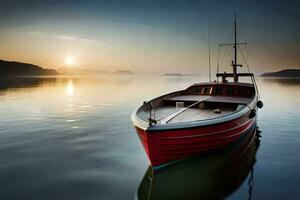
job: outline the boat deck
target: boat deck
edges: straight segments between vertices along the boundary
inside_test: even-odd
[[[250,98],[240,97],[219,96],[214,96],[198,95],[181,95],[179,96],[171,97],[164,100],[171,101],[197,101],[216,102],[233,103],[242,104],[246,104],[250,102],[251,100]]]
[[[220,117],[231,113],[235,111],[234,109],[223,109],[222,108],[221,113],[215,113],[213,109],[204,109],[188,108],[183,112],[173,118],[165,123],[172,123],[185,122],[201,120],[210,119]]]
[[[188,102],[188,104],[182,107],[178,107],[175,105],[165,104],[153,109],[153,113],[152,118],[155,118],[158,124],[176,123],[193,121],[210,119],[224,116],[234,112],[240,109],[252,100],[250,98],[221,96],[216,96],[194,95],[180,95],[182,96],[177,96],[166,98],[165,97],[164,102],[173,103],[174,104],[178,102],[183,102],[184,104]],[[201,102],[208,103],[218,103],[221,105],[216,107],[203,107],[199,106]],[[140,111],[139,116],[143,119],[148,119],[150,115],[149,110],[147,111]],[[219,103],[225,103],[234,104],[236,107],[229,107],[223,106]],[[220,110],[220,112],[217,112],[216,109]]]

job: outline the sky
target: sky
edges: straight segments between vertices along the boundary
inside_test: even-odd
[[[112,71],[119,70],[129,70],[139,73],[170,73],[207,74],[209,59],[208,41],[210,37],[211,51],[211,65],[213,74],[219,64],[220,71],[230,70],[230,64],[233,57],[233,47],[219,47],[219,43],[231,43],[233,39],[233,29],[234,13],[237,12],[237,30],[239,42],[247,42],[247,45],[240,45],[239,62],[245,66],[240,71],[247,71],[246,63],[254,73],[259,73],[287,68],[300,68],[300,1],[286,0],[279,1],[273,0],[212,0],[208,1],[198,0],[129,0],[25,0],[0,0],[0,59],[18,61],[36,64],[46,68],[52,68],[57,69],[65,65],[67,59],[73,58],[75,65],[81,68],[92,69],[99,69]]]

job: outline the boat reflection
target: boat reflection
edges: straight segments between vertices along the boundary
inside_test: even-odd
[[[223,199],[233,193],[245,180],[250,172],[248,183],[249,187],[249,194],[248,199],[251,199],[253,180],[253,165],[254,167],[256,153],[259,146],[258,131],[254,128],[237,141],[225,148],[188,160],[173,165],[159,171],[154,171],[151,166],[148,169],[138,189],[136,196],[137,199],[141,200],[180,199]]]

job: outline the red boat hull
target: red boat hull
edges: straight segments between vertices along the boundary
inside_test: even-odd
[[[236,140],[256,125],[256,118],[249,119],[249,112],[243,116],[237,119],[217,124],[192,128],[172,130],[156,131],[150,131],[152,132],[135,127],[138,135],[151,163],[153,167],[155,167],[172,162],[189,158],[204,152],[223,147]]]

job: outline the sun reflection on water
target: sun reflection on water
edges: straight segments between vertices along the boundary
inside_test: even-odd
[[[72,80],[70,79],[68,82],[66,89],[66,91],[69,96],[73,96],[74,92],[74,85]]]

